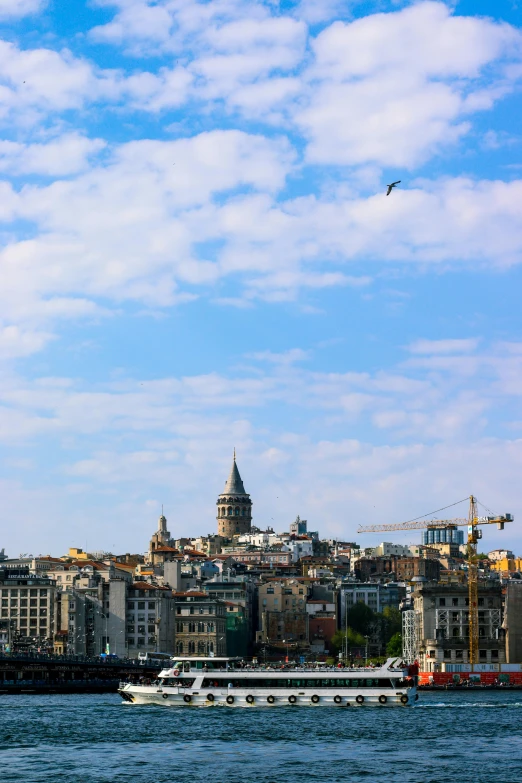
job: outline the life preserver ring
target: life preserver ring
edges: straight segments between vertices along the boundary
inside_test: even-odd
[[[333,700],[334,702],[334,703],[338,704],[342,703],[342,697],[338,695],[336,695]]]
[[[295,704],[297,700],[297,697],[293,694],[288,697],[288,702],[291,704]]]
[[[383,695],[380,695],[378,701],[379,699],[379,703],[384,705],[385,704],[387,703],[387,696]]]
[[[311,699],[312,703],[316,704],[320,701],[320,697],[317,695],[312,695]]]
[[[207,695],[207,701],[212,702],[213,702],[215,697],[213,697],[215,696],[211,693]]]
[[[250,694],[246,696],[246,702],[250,704],[254,703],[254,696]]]
[[[409,699],[407,695],[406,694],[402,694],[400,698],[401,703],[405,705],[406,704],[408,704]]]
[[[357,695],[356,697],[356,701],[359,705],[360,704],[364,703],[364,696],[360,695]]]
[[[162,699],[168,699],[168,697],[169,697],[167,693],[163,693],[162,697],[164,698]]]
[[[189,703],[190,703],[192,698],[189,694],[185,694],[183,697],[184,702]]]
[[[267,697],[267,701],[269,704],[273,704],[275,701],[275,697],[271,695],[270,695]]]
[[[230,705],[234,703],[234,698],[232,695],[228,695],[226,698],[226,703]]]
[[[174,676],[177,677],[179,677],[180,672],[178,671],[180,670],[175,670],[174,672]]]

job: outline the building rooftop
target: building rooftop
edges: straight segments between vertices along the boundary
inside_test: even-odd
[[[236,464],[235,451],[231,470],[228,478],[225,484],[223,495],[247,495],[240,475]]]

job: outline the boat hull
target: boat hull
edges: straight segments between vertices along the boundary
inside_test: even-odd
[[[366,692],[358,694],[354,689],[347,693],[340,690],[336,693],[325,693],[318,689],[312,693],[296,693],[289,690],[276,693],[253,693],[243,689],[237,689],[232,692],[223,690],[210,693],[194,692],[188,689],[167,688],[161,689],[153,687],[128,685],[118,690],[125,703],[141,705],[150,704],[173,707],[296,707],[300,706],[319,707],[369,707],[402,707],[413,706],[418,697],[415,688],[410,688],[401,692],[393,691]]]

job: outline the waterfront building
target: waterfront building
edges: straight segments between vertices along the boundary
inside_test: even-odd
[[[270,580],[263,584],[259,585],[258,594],[259,630],[257,636],[258,641],[267,643],[283,641],[308,644],[309,630],[309,617],[306,606],[309,589],[302,580],[292,579],[286,580]]]
[[[99,654],[108,651],[122,657],[127,654],[127,648],[125,631],[127,587],[132,583],[133,569],[111,560],[104,561],[86,560],[82,559],[78,561],[56,563],[49,573],[57,584],[57,616],[55,638],[55,650],[75,654]]]
[[[290,524],[290,535],[307,535],[307,520],[302,520],[298,515],[295,521]]]
[[[496,549],[488,552],[488,559],[492,561],[499,561],[507,559],[507,560],[511,559],[515,559],[515,555],[511,550],[503,549]]]
[[[234,451],[232,467],[223,492],[217,498],[217,512],[218,534],[225,538],[231,538],[236,535],[250,534],[252,522],[252,501],[249,494],[245,490],[244,485],[238,470]]]
[[[522,558],[518,558],[513,556],[494,560],[491,562],[490,567],[491,571],[502,573],[503,572],[522,572]]]
[[[226,633],[227,655],[234,657],[245,657],[250,654],[251,640],[251,626],[248,620],[245,607],[239,603],[231,601],[225,601],[226,611]]]
[[[128,586],[126,608],[126,641],[129,657],[137,657],[140,652],[156,652],[173,653],[175,642],[175,603],[172,596],[172,592],[169,588],[146,582],[135,582]]]
[[[0,566],[0,616],[4,629],[3,636],[7,638],[7,645],[12,649],[51,649],[53,640],[56,588],[55,582],[47,577],[35,575],[26,568],[5,568]]]
[[[354,582],[341,582],[339,589],[339,614],[340,626],[344,629],[347,613],[356,603],[362,603],[377,613],[382,613],[385,607],[399,608],[400,603],[406,594],[406,585],[395,582],[388,582],[384,584],[373,582],[368,583]]]
[[[225,602],[211,597],[205,592],[189,591],[182,593],[175,593],[173,599],[175,607],[175,651],[177,655],[200,656],[227,656],[226,613],[226,607]]]
[[[505,589],[505,610],[503,626],[506,632],[506,661],[510,664],[520,664],[522,661],[522,581],[511,579],[507,583]]]
[[[312,651],[322,653],[329,649],[330,642],[338,627],[337,609],[338,605],[338,593],[336,589],[320,584],[312,583],[306,605],[306,609],[308,616],[308,638]]]
[[[439,560],[434,558],[406,557],[399,557],[392,555],[388,557],[378,557],[362,558],[355,563],[355,577],[364,582],[386,578],[395,581],[411,581],[415,578],[421,578],[427,581],[439,581],[441,565]]]
[[[373,549],[373,556],[378,557],[385,557],[393,555],[396,556],[411,556],[410,547],[407,545],[394,544],[389,542],[383,542]]]
[[[461,547],[464,543],[464,531],[453,525],[447,525],[442,527],[432,527],[428,526],[427,529],[422,532],[422,541],[423,545],[444,544],[455,544]]]
[[[467,664],[469,643],[469,601],[467,584],[453,584],[421,583],[415,586],[412,595],[416,626],[420,667],[422,671],[441,671],[442,664]],[[496,664],[505,662],[505,632],[502,627],[502,588],[498,583],[488,580],[479,583],[478,591],[479,647],[479,663]]]

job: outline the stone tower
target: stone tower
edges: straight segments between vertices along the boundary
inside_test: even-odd
[[[149,546],[149,560],[152,553],[159,547],[172,545],[172,539],[170,533],[167,528],[167,520],[162,511],[162,513],[158,522],[158,530],[152,535]]]
[[[252,503],[250,495],[246,492],[236,464],[235,449],[232,467],[223,492],[219,496],[217,500],[217,512],[218,534],[226,538],[251,532],[252,514]]]

